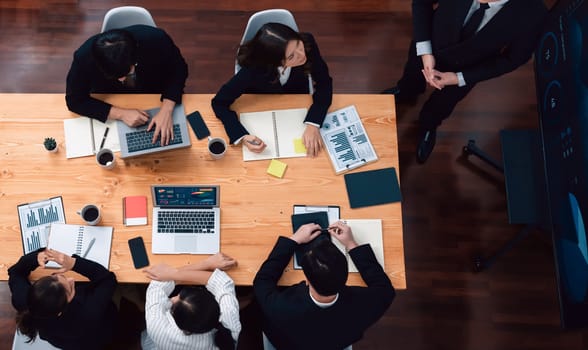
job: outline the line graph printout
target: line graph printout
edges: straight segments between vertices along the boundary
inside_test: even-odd
[[[59,196],[44,200],[17,205],[23,245],[23,250],[25,254],[47,246],[47,236],[49,232],[50,224],[54,222],[61,223],[65,223],[65,218],[62,197]]]
[[[378,159],[378,158],[365,130],[355,106],[352,105],[327,114],[320,130],[321,135],[326,148],[335,170],[337,174],[353,169]]]

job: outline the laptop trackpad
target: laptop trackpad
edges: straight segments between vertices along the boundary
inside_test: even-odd
[[[197,237],[194,235],[176,235],[174,244],[175,246],[175,251],[179,253],[193,253],[197,251]]]

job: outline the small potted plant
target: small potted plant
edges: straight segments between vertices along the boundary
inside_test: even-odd
[[[43,143],[43,144],[46,150],[50,152],[57,152],[57,143],[55,139],[51,137],[46,137]]]

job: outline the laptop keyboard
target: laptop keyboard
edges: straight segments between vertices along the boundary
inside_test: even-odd
[[[215,212],[211,211],[188,211],[175,210],[171,211],[158,211],[158,232],[165,233],[181,233],[214,234]]]
[[[150,131],[143,130],[131,132],[126,134],[127,146],[129,152],[135,152],[154,148],[161,147],[160,138],[154,143],[152,143],[155,127]],[[173,124],[173,140],[170,140],[168,145],[178,144],[182,143],[182,138],[179,124]]]

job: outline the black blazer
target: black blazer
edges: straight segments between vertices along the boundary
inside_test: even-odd
[[[278,80],[268,72],[257,68],[244,67],[226,83],[222,86],[212,101],[212,107],[217,117],[222,121],[231,143],[249,133],[239,121],[236,113],[229,108],[237,98],[244,94],[309,94],[308,78],[304,71],[303,66],[292,67],[288,81],[283,87]],[[327,65],[321,56],[317,45],[312,35],[308,33],[301,33],[310,50],[307,50],[307,58],[311,63],[311,74],[314,84],[313,104],[309,108],[305,121],[321,125],[325,117],[332,100],[332,80],[329,74]]]
[[[112,299],[117,283],[115,275],[99,264],[76,255],[76,262],[72,270],[88,278],[90,283],[76,282],[75,287],[75,296],[62,314],[58,317],[45,319],[38,321],[40,338],[61,349],[101,349],[113,339],[117,325],[117,311]],[[19,312],[27,309],[27,295],[31,285],[28,278],[30,273],[38,267],[37,256],[39,251],[35,251],[20,258],[18,262],[8,269],[9,285],[12,295],[12,304]]]
[[[548,12],[542,0],[511,0],[471,39],[460,42],[460,32],[469,9],[472,4],[472,0],[412,0],[414,42],[431,40],[436,63],[440,70],[457,72],[462,71],[465,81],[470,84],[496,77],[511,71],[528,61],[534,51],[543,21]]]
[[[89,93],[161,93],[161,99],[166,98],[180,104],[188,73],[187,65],[178,48],[167,34],[163,30],[149,26],[141,25],[135,25],[121,29],[128,30],[137,42],[136,84],[134,88],[130,88],[122,84],[116,79],[106,79],[95,64],[92,54],[92,45],[98,35],[89,38],[74,54],[72,65],[67,76],[66,95],[66,101],[69,111],[105,122],[110,111],[111,105],[91,97]]]
[[[297,247],[297,243],[288,238],[280,237],[269,256],[258,271],[253,283],[255,296],[263,312],[263,330],[276,349],[319,349],[324,350],[335,349],[340,350],[362,338],[363,332],[380,318],[390,305],[395,295],[395,291],[389,279],[377,261],[370,246],[364,245],[352,249],[349,253],[368,287],[346,286],[339,294],[337,302],[329,308],[323,309],[316,305],[309,296],[308,286],[304,282],[279,290],[277,283]]]

